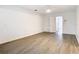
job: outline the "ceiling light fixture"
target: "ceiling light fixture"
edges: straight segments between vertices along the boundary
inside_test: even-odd
[[[47,8],[46,13],[50,13],[51,11],[52,10],[48,9]]]
[[[38,11],[36,8],[34,11]]]

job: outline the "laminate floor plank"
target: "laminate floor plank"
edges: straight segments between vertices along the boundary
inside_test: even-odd
[[[79,45],[75,36],[76,35],[63,34],[62,38],[61,38],[57,35],[54,33],[42,32],[44,33],[41,33],[27,37],[26,37],[13,41],[3,44],[0,45],[0,53],[3,54],[78,54],[79,52]]]

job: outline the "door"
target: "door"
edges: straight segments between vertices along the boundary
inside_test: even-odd
[[[62,35],[63,31],[63,17],[61,16],[57,16],[56,19],[56,34],[61,35]]]

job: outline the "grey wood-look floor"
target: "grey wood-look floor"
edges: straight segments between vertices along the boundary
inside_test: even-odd
[[[0,45],[0,53],[3,54],[58,54],[63,53],[68,54],[73,53],[76,54],[74,53],[79,53],[79,46],[76,38],[75,35],[68,35],[64,34],[62,39],[60,39],[57,35],[53,33],[49,33],[43,32],[44,33],[40,33],[32,36],[27,37],[17,40],[10,42]]]

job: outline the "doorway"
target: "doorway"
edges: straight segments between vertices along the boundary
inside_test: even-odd
[[[63,29],[63,16],[56,16],[56,33],[59,39],[62,39]]]

